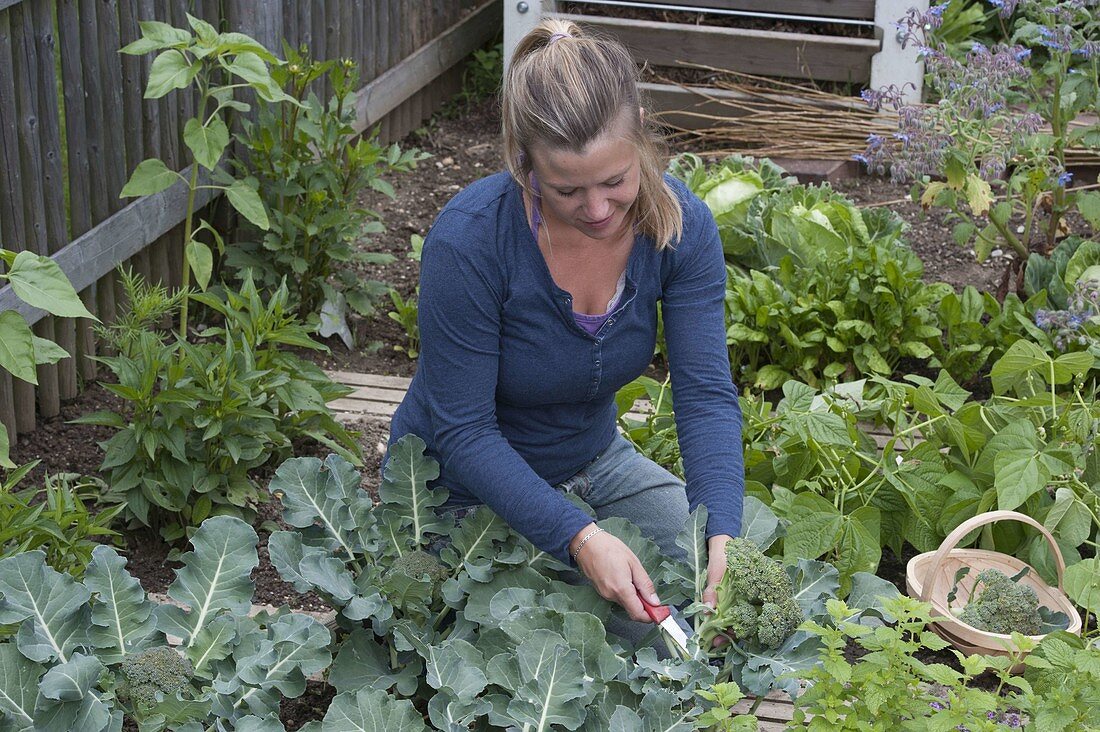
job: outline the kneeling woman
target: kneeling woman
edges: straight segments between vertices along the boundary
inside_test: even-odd
[[[419,315],[422,345],[418,371],[392,422],[391,442],[410,432],[421,436],[442,468],[438,483],[450,490],[449,510],[484,503],[535,545],[567,563],[575,563],[602,596],[621,605],[634,621],[648,621],[638,593],[657,603],[653,583],[633,552],[562,495],[574,491],[595,509],[598,519],[619,515],[638,525],[668,556],[679,552],[674,540],[692,508],[707,506],[710,562],[706,600],[711,601],[724,568],[724,544],[740,530],[743,488],[740,409],[731,379],[724,323],[725,266],[717,228],[706,206],[663,171],[667,160],[639,105],[635,64],[619,43],[587,36],[574,23],[547,19],[521,40],[506,75],[501,98],[506,171],[475,182],[446,204],[427,235],[422,252]],[[642,374],[653,356],[661,304],[686,485],[634,449],[616,430],[615,391]]]

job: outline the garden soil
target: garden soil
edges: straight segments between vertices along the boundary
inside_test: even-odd
[[[455,193],[474,180],[502,169],[498,116],[493,104],[487,102],[438,116],[401,142],[403,147],[417,147],[430,154],[413,173],[393,177],[394,198],[371,192],[360,203],[380,214],[386,232],[360,240],[362,251],[391,253],[395,259],[386,265],[360,265],[360,276],[389,283],[405,297],[415,296],[419,264],[408,256],[410,235],[425,235],[439,210]],[[971,251],[952,242],[950,224],[937,212],[925,212],[907,199],[907,188],[876,179],[858,178],[835,186],[862,205],[886,204],[908,222],[908,241],[925,263],[925,279],[946,281],[958,288],[971,284],[986,290],[994,289],[1006,264],[1003,256],[982,264],[975,262]],[[64,406],[59,417],[42,420],[36,432],[20,436],[11,452],[16,463],[42,460],[31,480],[40,479],[43,472],[71,472],[96,475],[103,456],[97,443],[108,438],[112,431],[101,427],[68,424],[69,420],[94,411],[121,408],[121,401],[101,386],[92,384],[76,399]],[[415,371],[415,361],[393,347],[403,343],[403,329],[386,315],[389,302],[382,302],[376,316],[351,320],[358,347],[350,350],[335,338],[326,341],[330,354],[302,353],[328,369],[410,377]],[[170,550],[155,532],[134,532],[125,536],[132,570],[149,592],[164,592],[171,581],[176,564],[168,559]],[[261,507],[261,566],[257,573],[257,602],[279,605],[287,601],[307,609],[323,609],[323,602],[315,596],[302,596],[280,580],[267,559],[266,539],[272,529],[279,528],[271,506]],[[366,464],[362,471],[364,488],[376,495],[379,480],[378,467],[389,429],[384,422],[368,421],[357,424]],[[318,451],[317,447],[302,446],[297,455]]]

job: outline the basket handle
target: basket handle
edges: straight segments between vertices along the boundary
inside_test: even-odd
[[[933,556],[923,584],[919,598],[921,602],[928,602],[932,591],[932,586],[942,564],[948,555],[967,534],[979,527],[1004,520],[1015,520],[1038,529],[1052,548],[1057,568],[1057,588],[1063,592],[1063,576],[1065,569],[1065,562],[1059,547],[1050,532],[1040,523],[1029,516],[1015,511],[1005,510],[996,510],[977,515],[963,522],[948,535]]]

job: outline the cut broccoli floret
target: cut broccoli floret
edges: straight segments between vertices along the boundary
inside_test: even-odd
[[[1037,635],[1042,626],[1038,597],[1033,587],[1013,579],[997,569],[986,569],[978,574],[975,589],[981,588],[980,593],[967,604],[959,616],[962,621],[982,631],[1001,634],[1021,633],[1027,635]]]
[[[715,637],[722,635],[734,641],[756,642],[767,648],[779,647],[804,620],[800,607],[793,598],[793,583],[782,565],[763,554],[752,540],[736,538],[726,544],[726,573],[717,588],[718,601],[715,610],[699,628],[698,635],[702,647],[709,650]]]
[[[193,668],[191,663],[173,648],[165,646],[149,649],[125,658],[121,666],[124,682],[123,696],[130,699],[131,703],[140,709],[147,709],[158,703],[158,693],[167,696],[172,696],[189,684],[193,675]]]

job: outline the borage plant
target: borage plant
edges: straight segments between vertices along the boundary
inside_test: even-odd
[[[954,234],[960,246],[972,241],[979,261],[984,261],[996,247],[1006,247],[1015,254],[1002,286],[1002,295],[1010,289],[1023,289],[1023,262],[1047,256],[1067,231],[1066,214],[1076,209],[1095,226],[1100,222],[1100,193],[1071,191],[1066,152],[1070,146],[1100,147],[1100,125],[1078,120],[1085,112],[1095,112],[1097,101],[1097,22],[1087,0],[1039,1],[1019,5],[1026,18],[1006,42],[990,48],[976,42],[964,59],[954,58],[943,45],[928,41],[929,33],[939,26],[946,3],[922,13],[912,9],[899,23],[906,42],[918,45],[938,102],[928,105],[905,103],[905,90],[892,87],[864,91],[863,97],[875,109],[887,108],[898,112],[898,131],[890,138],[872,135],[865,153],[856,157],[875,173],[889,173],[897,181],[916,181],[914,195],[925,207],[944,206],[958,219]],[[1017,2],[998,2],[1002,21],[1015,12]]]

